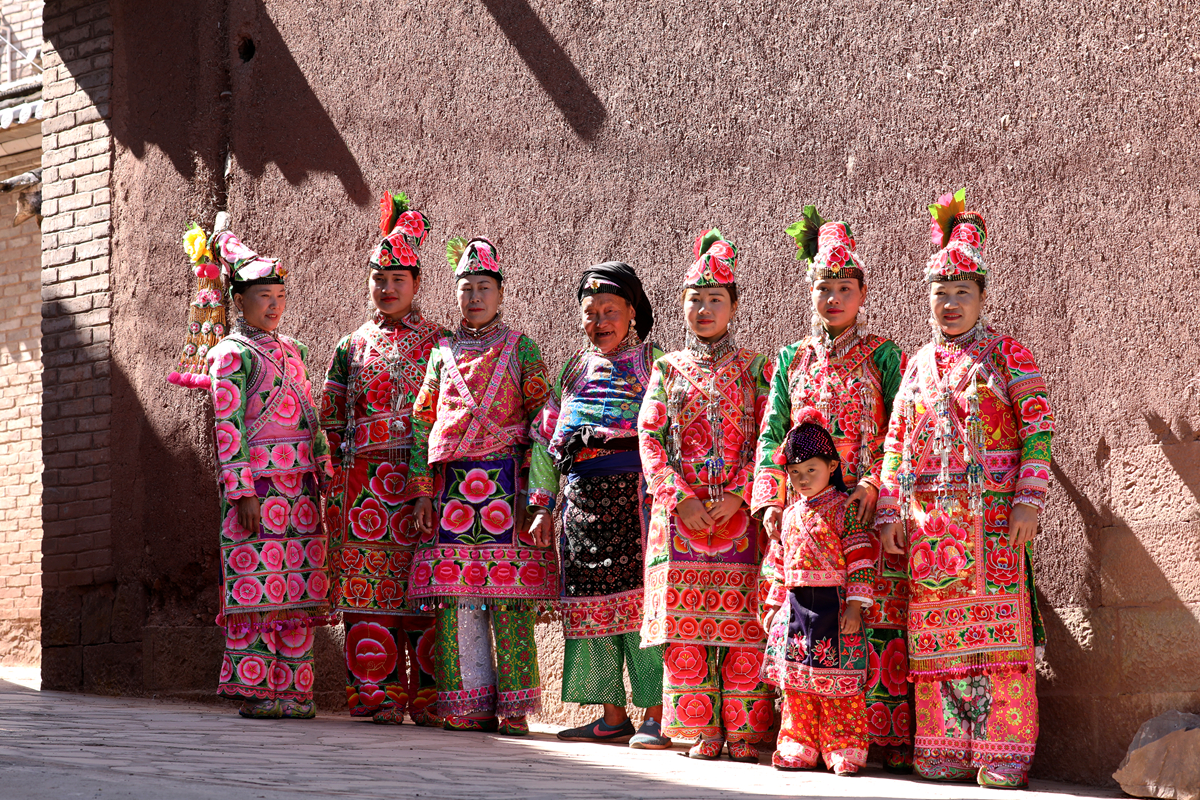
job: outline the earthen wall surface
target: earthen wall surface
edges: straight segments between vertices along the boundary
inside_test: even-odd
[[[676,300],[694,237],[701,228],[717,225],[740,247],[738,339],[766,352],[799,338],[809,328],[806,288],[784,228],[812,201],[828,216],[851,221],[870,272],[869,326],[912,351],[929,337],[920,268],[929,254],[926,205],[945,191],[967,184],[969,203],[987,216],[992,271],[988,315],[1038,355],[1058,413],[1054,486],[1036,549],[1040,592],[1051,638],[1046,662],[1039,671],[1043,722],[1036,772],[1045,777],[1105,781],[1140,721],[1168,708],[1200,710],[1200,265],[1196,12],[1182,0],[1135,8],[1083,3],[802,3],[788,6],[751,0],[710,3],[703,13],[684,1],[331,3],[298,5],[238,0],[173,5],[169,13],[147,0],[112,0],[112,122],[105,88],[83,62],[57,75],[105,109],[87,141],[103,140],[112,124],[112,264],[106,254],[84,259],[43,243],[46,270],[104,259],[95,284],[91,274],[49,283],[91,300],[71,307],[73,332],[111,287],[111,362],[89,361],[107,345],[82,345],[58,369],[94,370],[79,380],[109,380],[113,408],[73,417],[54,437],[92,436],[112,481],[109,563],[91,565],[53,608],[87,619],[86,596],[112,624],[104,644],[47,644],[69,654],[110,658],[111,691],[211,692],[220,646],[211,621],[217,610],[216,503],[204,400],[167,385],[192,287],[177,238],[191,219],[207,224],[227,207],[244,239],[290,262],[289,332],[310,344],[318,378],[338,337],[365,317],[365,258],[375,239],[376,199],[384,189],[404,189],[437,225],[428,245],[421,303],[429,315],[451,323],[451,280],[439,255],[447,236],[488,234],[497,241],[508,277],[506,318],[541,343],[553,370],[580,341],[572,299],[578,272],[586,264],[618,257],[638,267],[659,313],[655,339],[678,345],[682,329]],[[340,675],[332,637],[323,638],[322,691],[334,698]],[[47,38],[61,50],[72,45],[50,30],[75,4],[47,4]],[[63,105],[44,128],[64,146],[63,131],[82,131],[78,117],[68,126]],[[59,29],[103,42],[99,17]],[[108,495],[80,500],[96,521],[109,513]],[[548,695],[559,692],[551,662],[545,670]]]

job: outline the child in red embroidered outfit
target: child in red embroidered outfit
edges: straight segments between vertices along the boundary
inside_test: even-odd
[[[852,775],[865,764],[869,740],[863,689],[867,673],[867,653],[861,610],[872,603],[876,550],[871,534],[857,519],[856,504],[849,503],[837,450],[822,413],[810,407],[799,412],[797,425],[788,434],[778,460],[785,462],[790,482],[801,499],[783,512],[781,540],[773,542],[763,565],[763,628],[769,631],[763,678],[783,689],[781,728],[773,763],[778,769],[804,769],[816,767],[820,756],[837,775]]]

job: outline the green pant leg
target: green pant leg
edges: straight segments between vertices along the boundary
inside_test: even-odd
[[[623,679],[623,663],[625,655],[621,636],[565,639],[562,701],[583,704],[608,704],[622,707],[626,705],[626,692]]]
[[[629,632],[620,636],[623,647],[632,690],[632,700],[634,707],[645,708],[660,705],[663,701],[663,658],[664,644],[644,649],[640,647],[641,637],[639,632]]]
[[[536,611],[531,609],[502,609],[492,605],[491,618],[494,632],[498,690],[497,703],[497,716],[504,718],[520,717],[540,710],[541,689],[534,632],[536,621]]]

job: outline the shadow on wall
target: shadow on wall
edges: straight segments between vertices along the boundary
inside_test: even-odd
[[[299,185],[312,173],[332,173],[338,177],[348,197],[359,206],[367,204],[372,196],[358,163],[293,56],[262,0],[233,0],[201,4],[163,4],[149,0],[111,0],[114,28],[126,32],[127,44],[114,60],[113,82],[121,85],[126,102],[113,117],[113,136],[140,160],[151,145],[161,150],[183,177],[213,180],[217,187],[216,206],[222,207],[227,158],[235,158],[240,168],[256,178],[273,162],[291,185]],[[235,110],[241,115],[238,128],[253,134],[232,141],[230,119]],[[163,65],[184,59],[201,66],[197,69],[166,70]],[[108,87],[102,87],[105,96],[92,98],[107,105]]]
[[[605,108],[574,64],[526,0],[481,0],[542,87],[580,138],[590,142],[595,138],[607,115]]]
[[[1042,602],[1048,638],[1047,659],[1039,671],[1039,700],[1042,722],[1034,773],[1051,774],[1057,779],[1112,784],[1112,774],[1141,723],[1170,709],[1200,713],[1200,677],[1191,658],[1200,648],[1200,625],[1195,614],[1195,597],[1179,596],[1200,572],[1200,523],[1195,520],[1164,521],[1141,517],[1133,507],[1118,513],[1104,503],[1098,508],[1055,463],[1054,478],[1084,521],[1088,546],[1089,596],[1100,599],[1095,605],[1054,609]],[[1146,467],[1183,484],[1195,499],[1200,501],[1200,443],[1184,421],[1178,437],[1163,419],[1147,414],[1146,420],[1159,445],[1137,449],[1146,452]],[[1141,465],[1117,464],[1103,438],[1095,455],[1096,469],[1107,471],[1117,492],[1127,484],[1126,470],[1140,470]]]

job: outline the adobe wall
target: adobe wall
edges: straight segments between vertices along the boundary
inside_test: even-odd
[[[668,347],[680,342],[677,290],[696,232],[717,224],[741,249],[739,339],[767,352],[804,334],[810,317],[802,277],[783,229],[807,202],[852,222],[871,272],[870,326],[914,350],[928,335],[920,272],[928,253],[926,203],[961,184],[990,223],[991,319],[1038,354],[1059,414],[1052,496],[1037,545],[1037,568],[1052,641],[1040,679],[1043,724],[1035,773],[1046,777],[1105,782],[1139,722],[1167,708],[1200,710],[1200,459],[1197,363],[1200,339],[1196,207],[1200,204],[1193,18],[1184,0],[1119,11],[1097,3],[906,4],[719,2],[700,14],[692,3],[516,2],[327,3],[305,7],[251,0],[176,4],[168,15],[146,0],[113,0],[111,449],[113,570],[93,574],[119,600],[138,649],[109,642],[113,663],[140,665],[110,691],[211,692],[216,673],[216,508],[203,403],[162,380],[177,354],[191,281],[177,238],[191,218],[208,224],[226,206],[245,239],[263,252],[288,258],[294,274],[287,330],[311,344],[319,373],[336,339],[365,316],[365,257],[375,238],[375,199],[384,188],[402,188],[436,221],[421,300],[426,312],[449,323],[451,281],[437,254],[448,235],[491,234],[510,272],[506,317],[540,342],[553,369],[578,342],[572,288],[582,265],[618,257],[639,267],[661,318],[655,337]],[[322,664],[325,697],[337,697],[336,644],[327,636]],[[548,692],[557,694],[554,664],[546,664]]]

